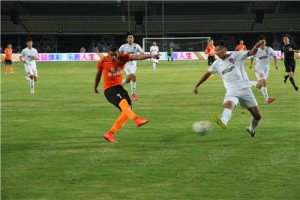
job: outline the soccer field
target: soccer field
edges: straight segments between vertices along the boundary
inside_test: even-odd
[[[267,199],[300,199],[300,93],[295,91],[289,81],[283,84],[284,64],[279,60],[279,70],[275,70],[272,62],[267,88],[270,96],[277,98],[273,104],[266,104],[259,89],[252,88],[261,109],[262,119],[257,130],[257,137],[252,139],[245,130],[250,121],[250,113],[238,107],[234,110],[227,129],[222,129],[212,121],[213,116],[223,111],[222,103],[225,91],[221,78],[216,75],[200,86],[198,96],[193,93],[194,86],[207,68],[207,61],[181,61],[170,63],[163,61],[159,63],[157,71],[153,72],[149,61],[138,61],[137,86],[138,102],[132,102],[136,114],[150,120],[150,123],[137,129],[131,120],[116,135],[117,143],[109,143],[101,137],[111,126],[120,113],[114,106],[107,102],[102,92],[98,95],[94,94],[93,87],[96,70],[96,62],[63,62],[37,63],[39,75],[35,94],[30,94],[29,86],[25,84],[25,74],[23,65],[19,62],[14,64],[15,75],[1,75],[2,103],[1,118],[2,199],[16,200],[21,199],[65,199],[88,199],[93,200],[128,199],[215,199]],[[210,120],[213,125],[213,131],[203,137],[192,132],[192,123],[201,120]],[[255,81],[254,71],[246,69],[250,78]],[[298,87],[300,84],[299,68],[295,78]],[[124,87],[130,92],[130,83]]]

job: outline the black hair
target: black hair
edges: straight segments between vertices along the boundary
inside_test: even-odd
[[[223,40],[218,40],[213,44],[216,46],[221,46],[225,47],[225,44]]]
[[[108,48],[108,50],[114,52],[118,51],[118,50],[117,46],[113,44],[114,45],[110,45]]]
[[[26,42],[33,41],[31,37],[28,37],[26,40]]]
[[[134,36],[132,32],[126,32],[126,38],[130,35]]]
[[[257,40],[259,41],[260,40],[267,40],[267,39],[264,35],[260,35]]]
[[[284,34],[282,37],[282,40],[285,36],[286,37],[290,39],[290,35],[288,34]]]

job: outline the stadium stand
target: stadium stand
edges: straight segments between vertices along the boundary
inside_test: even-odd
[[[68,21],[63,20],[57,21],[39,21],[36,20],[32,21],[24,21],[23,23],[24,25],[27,29],[29,33],[58,33],[63,34],[61,33],[68,34],[95,34],[95,33],[99,34],[112,33],[119,34],[123,33],[125,32],[123,31],[128,29],[128,25],[126,22],[118,21],[76,21],[72,20],[72,21],[68,20]],[[133,21],[130,26],[131,28],[129,29],[134,30],[135,26],[135,24]]]
[[[5,1],[1,2],[1,32],[4,43],[7,41],[22,41],[26,35],[34,35],[38,38],[42,38],[45,35],[58,38],[60,45],[63,41],[68,46],[77,45],[72,49],[67,50],[65,46],[61,47],[58,51],[73,51],[79,49],[81,45],[90,46],[92,50],[96,44],[107,45],[101,43],[105,37],[111,38],[109,44],[113,40],[120,44],[124,42],[124,32],[129,31],[134,32],[136,42],[141,43],[143,37],[195,37],[208,36],[216,38],[220,38],[225,34],[234,36],[237,42],[241,37],[249,44],[248,38],[256,38],[258,34],[263,34],[272,40],[278,40],[271,43],[278,45],[281,34],[286,33],[292,34],[296,39],[300,32],[300,13],[299,9],[300,5],[300,1],[258,1],[254,2],[248,1],[230,1],[225,4],[222,2],[213,2],[205,1],[201,2],[189,1],[150,1],[136,5],[134,1],[129,1],[121,0],[119,1],[91,1],[83,2],[69,1],[49,2],[19,1],[11,2]],[[84,40],[88,40],[90,44],[82,44]],[[144,6],[144,5],[147,4],[147,13]],[[74,40],[68,44],[67,40]],[[261,20],[256,20],[258,16]],[[256,14],[260,13],[260,17]],[[80,36],[80,40],[76,39]]]

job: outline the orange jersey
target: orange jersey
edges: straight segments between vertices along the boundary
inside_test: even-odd
[[[123,71],[126,62],[131,61],[131,55],[129,54],[119,53],[118,57],[117,57],[116,61],[112,61],[109,56],[104,56],[99,60],[98,65],[98,71],[102,71],[103,81],[103,89],[105,90],[108,88],[118,85],[122,85]]]
[[[238,44],[236,48],[237,50],[238,51],[247,50],[246,45],[240,44],[239,45]]]
[[[215,46],[213,45],[209,45],[205,48],[207,49],[205,50],[208,55],[211,56],[215,56]]]
[[[12,60],[12,52],[13,52],[12,48],[5,48],[5,60]]]

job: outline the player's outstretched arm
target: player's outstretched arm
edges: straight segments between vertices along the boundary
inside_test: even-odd
[[[254,49],[253,47],[250,51],[249,49],[248,55],[251,56],[255,54],[256,54],[256,53],[258,49],[262,44],[264,42],[260,41],[258,42],[254,45]]]
[[[198,87],[209,78],[212,73],[208,71],[200,78],[200,79],[196,85],[195,85],[194,89],[194,93],[197,94],[198,92]]]
[[[96,74],[94,86],[94,92],[98,94],[99,93],[98,86],[100,82],[102,73],[102,70],[98,70]]]
[[[278,65],[277,58],[276,54],[274,57],[273,55],[275,65],[275,69],[278,70]]]
[[[152,55],[148,54],[140,54],[138,55],[132,55],[131,58],[133,60],[143,60],[151,58],[154,58],[159,59],[159,54]]]
[[[250,61],[249,69],[252,69],[252,66],[254,58],[251,58]]]

